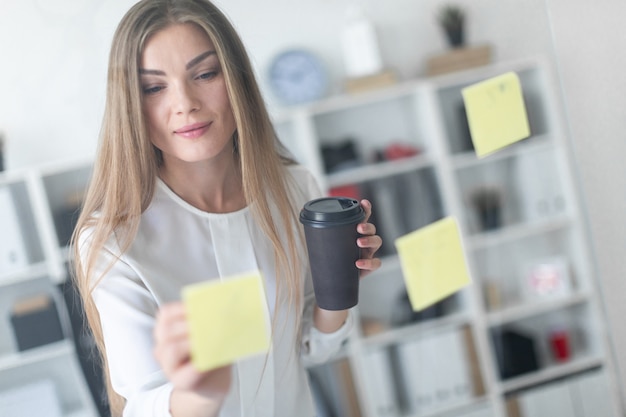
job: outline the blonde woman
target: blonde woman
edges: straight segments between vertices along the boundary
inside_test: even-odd
[[[121,21],[115,34],[110,55],[106,106],[99,149],[90,186],[73,240],[76,277],[90,325],[102,356],[113,415],[136,416],[313,416],[315,412],[303,363],[325,361],[338,350],[350,331],[351,319],[347,311],[324,311],[315,305],[305,247],[296,214],[306,201],[322,195],[310,173],[287,157],[274,132],[243,45],[225,16],[207,0],[143,0],[134,5]],[[245,272],[258,268],[264,278],[273,325],[271,352],[265,357],[246,360],[212,371],[198,372],[190,362],[190,350],[184,308],[179,300],[181,288],[188,284]],[[364,273],[379,268],[380,260],[374,256],[382,241],[368,220],[371,210],[370,202],[363,200],[367,220],[357,226],[363,257],[356,264]]]

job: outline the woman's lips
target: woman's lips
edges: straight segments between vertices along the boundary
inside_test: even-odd
[[[199,137],[203,135],[208,129],[211,123],[202,122],[204,123],[197,123],[183,127],[174,131],[174,133],[185,138],[194,139]]]

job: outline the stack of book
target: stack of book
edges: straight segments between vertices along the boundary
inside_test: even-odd
[[[442,332],[424,337],[397,346],[397,361],[401,395],[404,406],[410,413],[421,414],[445,409],[469,402],[475,397],[484,393],[484,388],[477,364],[477,359],[469,327],[459,330]]]

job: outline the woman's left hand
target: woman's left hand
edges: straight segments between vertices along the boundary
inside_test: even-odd
[[[357,246],[361,248],[361,254],[362,258],[356,261],[356,266],[361,270],[360,273],[361,277],[362,277],[373,271],[377,270],[381,265],[381,259],[373,257],[382,244],[382,240],[380,236],[376,235],[376,226],[368,221],[371,215],[372,206],[370,200],[364,199],[360,202],[365,212],[365,220],[357,226],[357,232],[364,236],[362,236],[357,239]]]

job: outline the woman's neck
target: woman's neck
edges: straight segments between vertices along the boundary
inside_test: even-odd
[[[240,170],[234,159],[214,163],[200,162],[196,163],[178,162],[167,160],[160,169],[159,176],[171,190],[188,203],[201,210],[213,213],[225,213],[237,211],[245,207],[246,203],[244,195]]]

